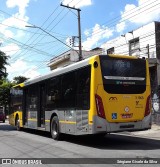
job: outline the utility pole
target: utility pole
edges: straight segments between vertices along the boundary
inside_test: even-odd
[[[82,52],[81,39],[81,30],[80,17],[80,12],[81,10],[77,8],[64,5],[61,3],[60,5],[64,7],[71,8],[69,9],[77,10],[78,14],[78,31],[79,45],[79,61],[83,60],[82,59]]]

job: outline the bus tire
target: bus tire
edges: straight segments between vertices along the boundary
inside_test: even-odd
[[[5,123],[5,120],[3,120],[3,123]]]
[[[20,121],[19,116],[17,116],[15,122],[16,123],[16,127],[17,131],[20,131],[21,129],[20,125]]]
[[[54,116],[51,121],[51,135],[54,140],[60,140],[62,134],[60,133],[59,124],[59,120],[57,116]]]

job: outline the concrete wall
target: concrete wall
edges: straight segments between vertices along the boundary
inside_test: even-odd
[[[50,63],[48,65],[50,68],[50,70],[53,70],[57,68],[62,68],[62,67],[76,62],[79,61],[79,55],[77,50],[70,50],[56,57],[51,59]],[[89,51],[82,51],[82,58],[85,59],[94,55],[97,55],[102,54],[102,49],[100,48],[97,49]]]

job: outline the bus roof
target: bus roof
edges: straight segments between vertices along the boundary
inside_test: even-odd
[[[93,59],[98,56],[106,56],[123,58],[136,59],[140,59],[135,56],[118,55],[113,55],[109,54],[110,55],[96,55],[83,60],[67,66],[62,67],[55,69],[49,73],[45,75],[35,78],[31,80],[29,80],[24,83],[21,84],[23,85],[19,84],[20,88],[21,87],[29,85],[45,80],[58,75],[74,70],[75,70],[82,67],[87,66],[89,64],[89,60],[92,59]]]
[[[143,59],[141,58],[140,58],[136,56],[122,55],[120,55],[116,54],[118,55],[114,54],[108,54],[108,56],[118,58],[123,58],[136,59]]]
[[[19,83],[21,84],[18,84],[12,87],[15,88],[20,87],[24,87],[26,85],[23,83]]]
[[[63,67],[58,68],[50,72],[50,73],[43,76],[41,76],[37,78],[30,80],[29,80],[24,83],[25,85],[25,86],[41,81],[45,80],[58,75],[68,72],[72,71],[77,69],[88,65],[89,63],[89,59],[92,57],[85,59],[79,62],[77,62],[73,64]],[[95,57],[94,55],[93,57]]]

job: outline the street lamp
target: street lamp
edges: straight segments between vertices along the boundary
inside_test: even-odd
[[[45,30],[40,27],[33,25],[34,26],[26,25],[25,27],[33,28],[37,28],[41,30],[47,34],[51,36],[55,39],[57,40],[71,49],[74,49],[68,45],[54,36]],[[79,54],[76,50],[75,51]]]

